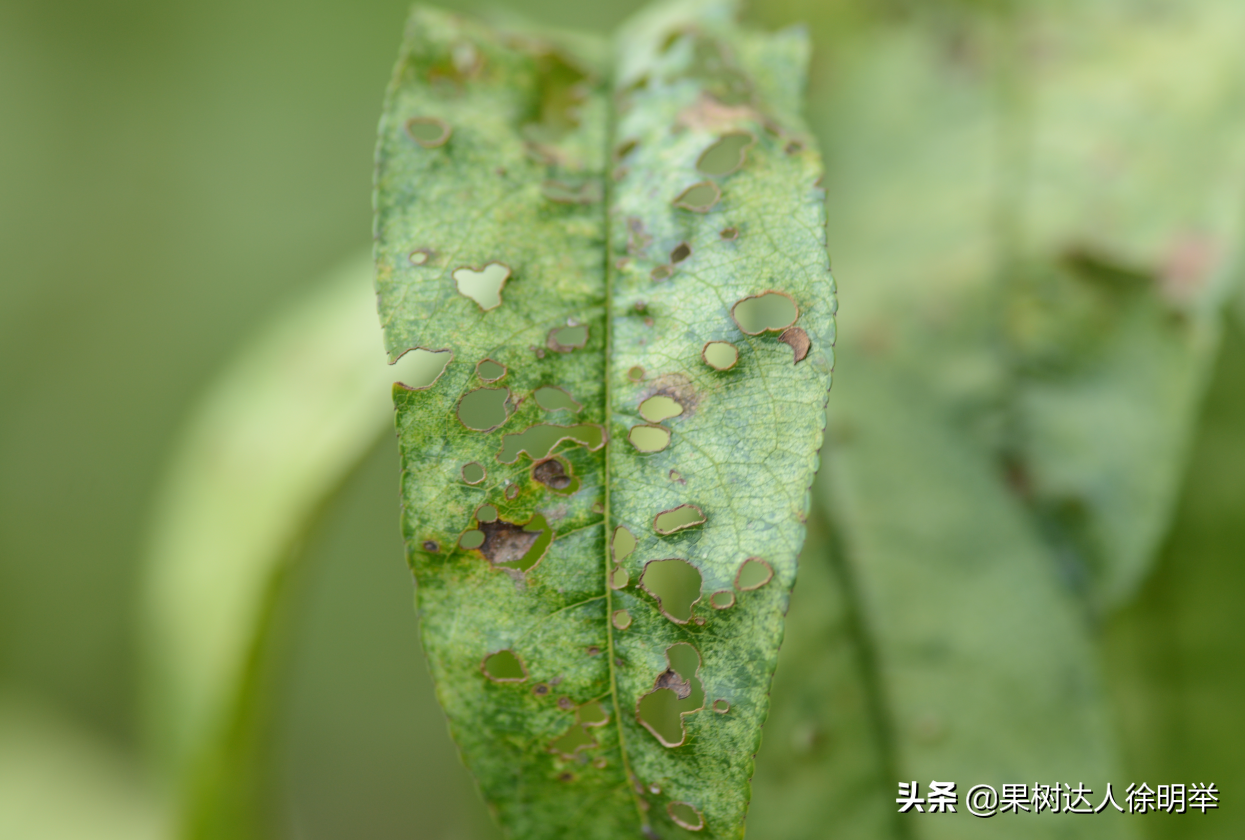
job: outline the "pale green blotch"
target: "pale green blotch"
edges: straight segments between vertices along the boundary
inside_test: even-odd
[[[391,365],[398,384],[410,390],[421,390],[429,387],[436,382],[448,366],[453,354],[450,350],[431,351],[420,348],[416,348],[406,352]]]
[[[679,416],[683,413],[683,406],[675,400],[667,396],[659,395],[644,400],[639,407],[640,414],[651,423],[659,423],[667,419]]]
[[[467,267],[460,268],[452,273],[459,292],[474,301],[486,312],[501,306],[501,292],[505,282],[511,274],[510,268],[502,263],[490,262],[478,271]]]

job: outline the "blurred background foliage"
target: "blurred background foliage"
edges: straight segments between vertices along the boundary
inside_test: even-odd
[[[315,279],[369,242],[371,159],[378,108],[407,10],[406,0],[190,3],[10,1],[0,6],[0,309],[0,537],[0,839],[168,837],[170,781],[153,772],[142,713],[140,582],[150,517],[167,458],[199,395],[242,340],[305,295]],[[991,346],[988,324],[932,313],[952,352],[937,372],[948,400],[994,394],[963,348],[985,340],[1024,384],[1035,380],[1032,336],[1060,347],[1107,333],[1094,298],[1053,319],[1061,334],[1029,293],[1035,278],[1087,271],[1118,285],[1145,271],[1148,214],[1124,237],[1093,238],[1116,221],[1112,208],[1190,208],[1225,256],[1239,250],[1241,66],[1223,43],[1239,20],[1223,0],[1024,4],[1050,27],[1072,29],[1080,53],[1098,59],[1094,79],[1043,77],[1047,97],[1100,85],[1105,98],[1085,97],[1052,138],[1033,122],[1042,93],[1026,98],[1026,65],[1008,57],[1040,50],[1001,24],[1011,3],[981,1],[771,0],[748,11],[767,27],[806,21],[817,45],[807,107],[827,159],[831,249],[842,298],[839,404],[853,393],[854,350],[867,372],[893,343],[940,348],[914,339],[926,322],[896,316],[892,336],[866,317],[886,274],[927,266],[935,311],[940,282],[1015,274],[1013,286],[969,281],[948,290],[1033,327]],[[448,737],[421,658],[397,524],[397,445],[386,434],[345,481],[305,541],[276,620],[264,758],[253,770],[274,837],[481,838],[496,836]],[[1226,796],[1218,814],[1138,818],[1136,837],[1229,838],[1245,834],[1245,812],[1232,806],[1245,783],[1245,658],[1237,606],[1245,587],[1245,332],[1228,316],[1222,343],[1202,341],[1207,395],[1200,404],[1197,369],[1182,399],[1203,409],[1164,436],[1180,493],[1123,527],[1156,534],[1152,572],[1082,602],[1110,702],[1109,734],[1124,756],[1117,781],[1215,781]],[[814,514],[759,762],[752,835],[767,837],[903,837],[910,828],[891,816],[894,781],[869,715],[868,651],[852,640],[868,617],[857,616],[838,527]],[[1105,170],[1041,170],[1041,148],[1076,146],[1080,123],[1138,154],[1144,172],[1106,201],[1092,187]],[[516,0],[506,10],[557,25],[607,31],[639,4]],[[1006,417],[956,407],[951,430],[1015,455]],[[1054,505],[1039,511],[1057,544],[1084,550],[1078,510]],[[1037,186],[1009,184],[997,174],[1037,159]],[[1050,248],[1041,239],[1061,225],[1085,236]],[[1120,8],[1144,20],[1147,33],[1114,25]],[[780,795],[824,808],[779,809]],[[832,439],[851,438],[851,425],[831,426]],[[1223,255],[1222,284],[1238,273]],[[818,512],[831,492],[819,485]]]

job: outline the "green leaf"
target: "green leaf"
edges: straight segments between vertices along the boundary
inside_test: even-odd
[[[385,391],[396,377],[428,376],[428,370],[388,368],[376,338],[371,265],[362,258],[341,269],[307,300],[275,320],[225,369],[197,406],[175,452],[155,509],[145,584],[144,626],[150,735],[161,766],[179,798],[179,833],[188,838],[234,838],[255,836],[261,807],[255,744],[262,737],[263,661],[273,616],[301,538],[325,500],[383,432],[392,414]]]
[[[413,13],[382,117],[377,165],[377,280],[387,349],[393,359],[415,348],[453,352],[445,372],[430,388],[394,388],[403,464],[403,522],[428,660],[455,739],[504,827],[520,838],[678,836],[690,828],[707,837],[741,837],[752,769],[804,527],[832,360],[834,297],[825,248],[819,161],[798,114],[808,44],[797,30],[766,36],[734,26],[732,4],[696,2],[654,7],[632,21],[615,40],[616,67],[602,69],[573,42],[518,36],[421,8]],[[445,125],[448,140],[431,146],[407,129],[412,120]],[[738,352],[734,365],[701,355],[709,342],[729,342]],[[538,390],[560,388],[580,409],[548,408]],[[478,369],[487,359],[507,372],[487,382]],[[687,504],[697,515],[657,520]]]

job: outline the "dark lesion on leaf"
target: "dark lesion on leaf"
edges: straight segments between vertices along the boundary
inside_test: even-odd
[[[490,522],[480,522],[479,529],[484,535],[484,540],[477,550],[494,565],[510,564],[522,560],[535,544],[544,531],[528,531],[525,526],[505,521],[500,518]]]
[[[570,472],[570,465],[558,456],[536,462],[532,468],[532,476],[534,480],[556,492],[569,495],[579,489],[580,480]]]
[[[792,348],[794,357],[793,364],[797,364],[806,358],[811,348],[811,340],[804,329],[794,326],[788,328],[779,336],[779,340],[787,344]]]
[[[681,700],[686,699],[691,696],[692,687],[691,682],[672,669],[668,669],[659,676],[655,682],[654,690],[667,689],[673,690],[677,698]]]

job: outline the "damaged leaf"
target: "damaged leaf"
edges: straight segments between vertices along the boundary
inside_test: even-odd
[[[377,166],[377,287],[387,349],[445,348],[458,360],[427,388],[393,390],[402,459],[403,523],[430,667],[463,757],[510,837],[527,838],[742,837],[752,770],[800,544],[832,363],[834,292],[826,252],[817,155],[786,153],[791,137],[807,135],[798,112],[808,45],[802,33],[762,34],[736,26],[731,2],[695,0],[654,6],[619,31],[610,65],[586,41],[506,35],[450,14],[415,10],[384,107]],[[764,556],[767,584],[741,593],[728,609],[708,603],[711,592],[734,592],[740,565]],[[404,129],[410,118],[434,113],[454,130],[445,146],[425,150]],[[744,330],[730,307],[770,292],[788,308]],[[523,664],[523,686],[487,676],[479,663],[506,650]],[[447,87],[435,74],[464,43],[472,47],[471,71]],[[796,320],[810,347],[802,364],[792,365],[793,343],[778,336]],[[662,48],[695,28],[692,53]],[[729,705],[730,715],[714,714],[707,693]],[[453,258],[410,260],[416,248]]]

